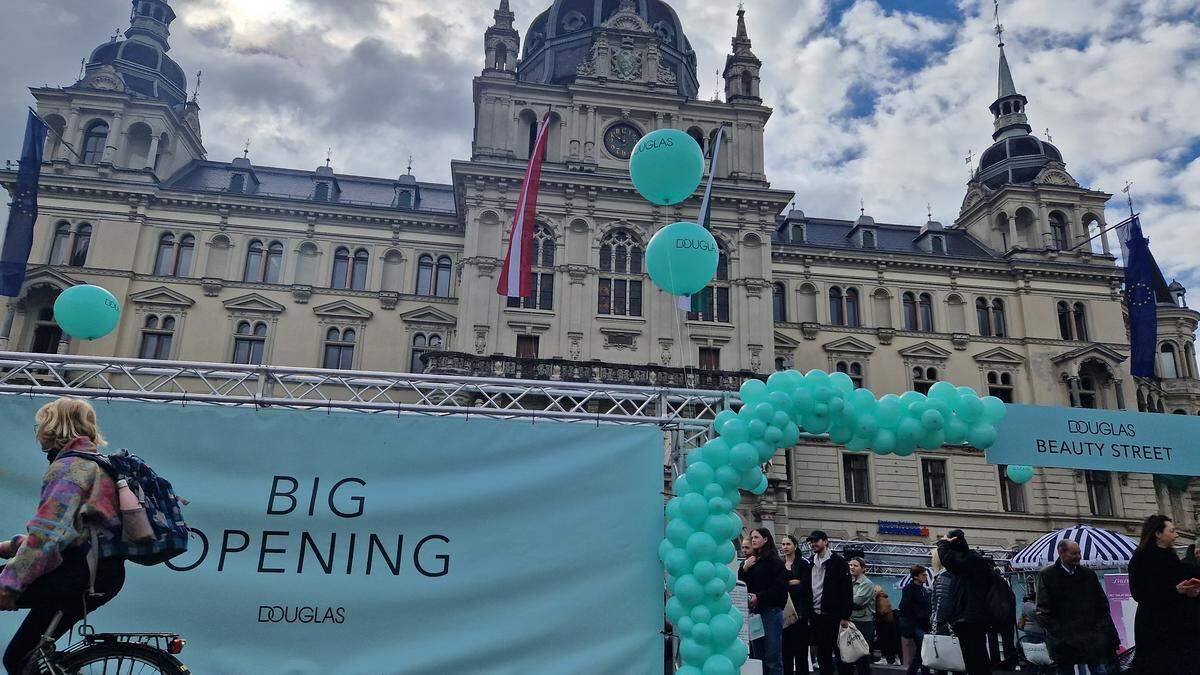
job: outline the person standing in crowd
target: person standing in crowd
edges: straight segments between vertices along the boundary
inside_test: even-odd
[[[1024,644],[1044,644],[1046,640],[1046,635],[1037,617],[1037,596],[1035,590],[1031,590],[1026,596],[1021,607],[1021,613],[1017,627],[1023,634],[1019,641],[1023,655],[1025,653]],[[1044,667],[1029,664],[1034,672],[1040,674]]]
[[[927,587],[928,575],[926,568],[920,565],[914,565],[910,571],[910,582],[904,587],[898,611],[899,619],[898,623],[901,637],[912,645],[908,650],[912,655],[907,664],[906,675],[930,675],[929,669],[923,666],[920,653],[925,634],[931,630],[931,616],[932,612],[931,593]]]
[[[1110,615],[1108,599],[1095,572],[1081,566],[1081,549],[1076,541],[1065,539],[1058,543],[1058,559],[1056,563],[1040,571],[1036,583],[1038,623],[1045,629],[1047,646],[1051,657],[1059,671],[1065,675],[1074,674],[1076,665],[1084,665],[1094,672],[1099,668],[1107,668],[1115,658],[1119,644],[1119,637]]]
[[[740,559],[744,560],[750,557],[752,553],[752,549],[751,538],[748,536],[742,539],[739,549],[740,553]]]
[[[877,584],[874,588],[875,592],[875,610],[876,644],[882,660],[890,664],[901,663],[901,645],[898,624],[893,606],[889,595],[882,586]]]
[[[0,557],[9,560],[0,570],[0,611],[30,610],[13,637],[2,659],[9,674],[24,673],[26,660],[58,612],[63,616],[52,636],[56,639],[70,631],[74,624],[115,597],[122,588],[126,577],[122,558],[108,557],[89,565],[88,552],[92,540],[120,539],[122,532],[116,482],[94,461],[77,455],[94,454],[105,445],[93,408],[85,401],[63,397],[41,407],[36,414],[36,438],[50,465],[42,480],[41,500],[25,535],[0,543]]]
[[[1144,522],[1139,545],[1129,564],[1129,578],[1131,594],[1138,604],[1135,622],[1135,654],[1133,671],[1139,675],[1197,675],[1200,671],[1200,609],[1197,605],[1200,587],[1189,582],[1200,576],[1200,569],[1183,563],[1173,549],[1179,535],[1171,519],[1163,515],[1153,515]]]
[[[840,628],[849,626],[852,607],[852,584],[848,565],[842,557],[830,549],[827,533],[816,529],[806,538],[813,551],[811,575],[811,586],[813,614],[811,620],[811,635],[821,675],[833,675],[838,671],[837,641]]]
[[[992,622],[987,600],[988,592],[992,583],[992,566],[980,555],[970,549],[964,533],[961,529],[955,529],[937,543],[937,550],[941,563],[955,578],[961,598],[952,614],[944,617],[939,606],[938,621],[948,623],[954,634],[958,637],[968,675],[991,675],[992,670],[987,648],[987,632]]]
[[[991,558],[985,557],[992,569],[992,583],[989,593],[988,604],[992,614],[993,622],[988,633],[988,642],[993,670],[1010,670],[1017,664],[1015,638],[1017,616],[1016,596],[1008,582],[995,566]]]
[[[850,619],[869,645],[874,646],[875,640],[875,609],[876,599],[874,583],[866,576],[866,561],[860,557],[850,559],[848,565],[852,580],[852,609]],[[842,671],[845,675],[871,675],[872,653],[868,654],[852,664],[843,664]]]
[[[812,565],[798,554],[799,542],[791,534],[783,536],[781,546],[784,556],[784,565],[788,572],[788,592],[798,619],[791,625],[784,629],[782,650],[784,675],[807,675],[809,671],[808,646],[809,642],[809,621],[812,611],[811,570]]]
[[[779,556],[773,536],[768,528],[757,528],[751,532],[750,541],[752,549],[749,556],[743,562],[739,571],[739,579],[747,584],[750,612],[760,616],[765,634],[751,646],[755,657],[763,660],[764,675],[782,675],[783,610],[788,598],[788,574],[783,561]]]

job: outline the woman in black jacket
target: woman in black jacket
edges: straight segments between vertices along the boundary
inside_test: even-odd
[[[807,675],[809,671],[808,646],[809,642],[808,629],[808,620],[812,610],[811,564],[798,554],[799,542],[791,534],[782,536],[781,544],[785,568],[788,572],[788,593],[797,614],[797,620],[783,630],[783,643],[782,650],[784,675]]]
[[[1182,562],[1173,549],[1178,534],[1171,519],[1162,515],[1154,515],[1145,520],[1139,546],[1129,564],[1129,578],[1131,594],[1138,604],[1135,622],[1135,650],[1134,672],[1144,675],[1197,675],[1200,671],[1200,623],[1197,619],[1200,586],[1184,585],[1190,580],[1200,576],[1200,569]]]
[[[920,653],[925,634],[931,631],[932,600],[930,591],[925,585],[928,579],[926,569],[920,565],[914,565],[910,572],[911,582],[904,587],[898,613],[901,637],[910,640],[914,643],[913,655],[907,669],[907,675],[930,675],[929,669],[923,666]]]
[[[783,610],[788,598],[788,573],[779,555],[771,532],[765,528],[758,528],[751,532],[751,555],[744,560],[739,571],[739,579],[747,584],[750,612],[761,617],[765,636],[755,641],[759,646],[752,645],[752,651],[763,660],[765,675],[782,675]]]
[[[991,675],[992,671],[987,646],[987,633],[991,623],[987,597],[992,581],[992,565],[977,553],[971,550],[962,531],[955,529],[937,543],[937,549],[941,563],[954,577],[957,583],[955,609],[952,616],[943,614],[943,610],[939,606],[937,619],[939,623],[947,623],[958,638],[968,675]]]

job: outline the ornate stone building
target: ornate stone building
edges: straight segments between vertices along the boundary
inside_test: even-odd
[[[82,80],[65,88],[33,88],[38,110],[57,132],[47,145],[39,222],[25,291],[6,306],[0,349],[384,371],[426,369],[461,374],[726,389],[779,367],[840,369],[878,394],[924,388],[946,379],[1020,403],[1198,413],[1200,405],[1193,336],[1200,314],[1185,306],[1182,287],[1160,283],[1161,377],[1136,382],[1130,375],[1119,269],[1104,230],[1107,193],[1082,187],[1070,176],[1060,150],[1033,135],[1001,46],[993,147],[982,154],[955,223],[888,224],[862,213],[850,220],[811,217],[788,206],[794,193],[770,186],[765,171],[764,130],[773,111],[760,98],[760,68],[741,10],[725,67],[723,101],[700,98],[695,54],[674,11],[662,0],[557,0],[521,34],[505,0],[484,32],[483,69],[473,82],[475,121],[470,159],[451,161],[451,184],[339,174],[328,164],[309,170],[256,166],[247,154],[227,162],[208,159],[202,143],[199,105],[186,97],[187,78],[167,53],[173,12],[165,0],[135,0],[129,31],[92,51]],[[916,521],[936,534],[956,525],[972,528],[979,543],[1008,547],[1050,528],[1084,519],[1123,530],[1153,511],[1167,510],[1192,529],[1200,496],[1142,475],[1046,470],[1024,488],[1008,482],[974,450],[952,450],[886,458],[850,453],[823,442],[806,442],[775,458],[769,492],[747,507],[747,516],[789,531],[821,526],[835,536],[883,540],[881,521]],[[626,162],[638,138],[658,128],[684,129],[707,153],[721,127],[726,134],[716,171],[711,227],[722,249],[719,273],[686,314],[647,280],[642,252],[652,234],[667,223],[697,218],[699,199],[672,208],[650,205],[632,190]],[[533,295],[517,301],[496,296],[496,278],[538,120],[548,113],[553,126],[541,186]],[[118,331],[94,343],[69,342],[51,321],[56,294],[76,283],[95,283],[110,289],[126,307]],[[16,171],[0,173],[10,191]]]

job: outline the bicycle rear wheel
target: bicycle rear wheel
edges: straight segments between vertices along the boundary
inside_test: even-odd
[[[64,656],[58,666],[71,675],[96,675],[114,673],[129,675],[190,675],[190,671],[180,662],[171,655],[157,649],[143,645],[127,643],[98,643]]]

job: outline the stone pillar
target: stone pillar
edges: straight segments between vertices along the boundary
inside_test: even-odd
[[[1081,407],[1080,388],[1080,378],[1077,376],[1069,376],[1067,379],[1068,388],[1069,392],[1070,406],[1076,408]]]
[[[70,342],[70,338],[64,333],[60,339],[55,353],[59,355],[65,355],[69,354]]]
[[[595,135],[596,117],[596,110],[595,106],[586,106],[587,119],[583,136],[584,148],[584,156],[587,161],[595,161],[596,157],[595,146],[596,133]]]
[[[1009,243],[1009,249],[1017,247],[1018,245],[1017,227],[1015,217],[1008,217],[1006,220],[1007,231]]]
[[[568,145],[569,151],[569,158],[579,160],[581,149],[579,119],[579,108],[578,104],[572,103],[570,107],[569,141]]]
[[[82,152],[82,146],[77,140],[79,131],[78,127],[79,121],[79,112],[73,109],[64,127],[62,133],[66,143],[59,141],[56,154],[52,159],[61,159],[73,162],[79,160],[66,145],[68,142],[78,152]]]
[[[114,115],[102,157],[101,163],[105,163],[110,164],[114,163],[116,153],[119,147],[127,147],[126,141],[127,131],[123,126],[123,112],[117,112]]]
[[[143,168],[149,170],[153,170],[157,169],[155,160],[157,159],[161,136],[157,135],[154,135],[151,140],[148,153],[145,159]]]
[[[1121,410],[1127,410],[1123,387],[1123,381],[1119,379],[1114,379],[1113,383],[1114,387],[1117,408]]]
[[[1043,247],[1047,249],[1054,248],[1053,244],[1054,240],[1050,227],[1048,213],[1048,206],[1044,203],[1038,203],[1038,224],[1043,242]]]
[[[1107,255],[1111,253],[1111,247],[1108,235],[1107,225],[1104,219],[1102,219],[1097,222],[1101,232],[1101,240],[1103,253]]]
[[[6,309],[3,321],[0,325],[0,351],[7,351],[9,348],[10,338],[12,327],[15,317],[15,308],[11,302]]]

